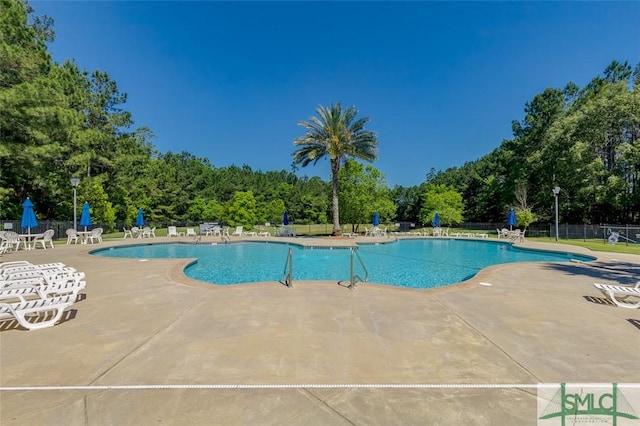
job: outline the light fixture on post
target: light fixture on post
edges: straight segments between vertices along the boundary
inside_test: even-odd
[[[560,191],[560,187],[557,186],[552,189],[554,195],[555,201],[555,240],[558,241],[558,235],[559,231],[558,226],[558,195]]]
[[[71,184],[73,188],[73,222],[74,230],[78,231],[77,230],[77,188],[80,182],[80,179],[75,177],[70,179]]]

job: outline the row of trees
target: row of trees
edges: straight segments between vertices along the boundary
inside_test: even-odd
[[[561,220],[570,223],[638,223],[640,211],[640,195],[638,177],[640,167],[640,63],[633,68],[626,62],[613,61],[604,71],[603,76],[597,76],[582,89],[570,82],[563,88],[547,88],[525,105],[523,120],[512,122],[514,138],[505,141],[492,152],[476,161],[438,173],[430,171],[427,181],[447,185],[462,193],[465,204],[464,218],[475,221],[494,221],[504,216],[511,206],[523,211],[533,211],[541,221],[552,221],[554,201],[553,188],[560,187],[559,208]],[[524,203],[515,195],[525,190]]]
[[[355,108],[343,109],[339,104],[318,108],[318,117],[300,123],[307,133],[294,142],[294,170],[256,171],[247,166],[215,167],[209,159],[196,157],[187,152],[160,152],[154,148],[152,129],[134,126],[133,114],[124,108],[127,98],[106,71],[84,71],[74,62],[53,63],[46,46],[55,39],[51,18],[35,16],[30,6],[22,0],[0,0],[0,218],[20,218],[22,201],[30,195],[40,219],[68,219],[73,216],[70,177],[81,177],[77,199],[91,203],[94,220],[108,226],[133,223],[139,206],[145,210],[147,219],[158,224],[179,221],[223,221],[244,226],[265,222],[279,223],[285,208],[296,223],[333,223],[334,234],[340,231],[340,224],[370,223],[372,212],[378,211],[382,220],[430,223],[437,210],[446,225],[464,221],[505,223],[508,210],[516,206],[521,223],[550,220],[553,212],[553,186],[561,187],[560,214],[563,221],[592,223],[613,222],[637,222],[640,211],[637,174],[640,167],[640,68],[615,61],[582,89],[571,83],[561,89],[547,88],[525,105],[523,120],[513,122],[514,136],[483,158],[443,171],[425,170],[426,181],[416,186],[389,188],[382,173],[370,165],[364,165],[352,159],[371,161],[377,157],[377,137],[364,128],[367,118],[358,118]],[[312,163],[323,157],[330,158],[332,181],[296,176],[295,166]]]

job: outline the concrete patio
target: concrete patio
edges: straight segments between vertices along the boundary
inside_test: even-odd
[[[591,254],[599,258],[591,264],[571,263],[501,265],[487,269],[465,283],[431,290],[416,290],[361,283],[353,291],[335,282],[294,282],[293,289],[276,282],[221,287],[194,281],[181,274],[189,259],[150,260],[102,258],[87,253],[97,245],[58,245],[53,249],[14,252],[0,257],[0,261],[27,260],[36,263],[59,261],[86,273],[87,287],[78,303],[69,308],[61,323],[43,330],[26,331],[10,321],[0,322],[0,425],[130,425],[153,424],[230,425],[536,425],[536,389],[525,385],[554,382],[640,382],[640,370],[637,366],[640,337],[640,311],[617,308],[592,286],[593,282],[636,282],[640,268],[639,256],[589,252],[576,247],[527,242],[523,246]],[[314,244],[335,244],[333,239],[296,239]],[[522,387],[469,387],[481,384],[518,384]],[[130,240],[105,242],[102,246],[130,244]],[[409,385],[405,387],[380,387],[375,384]],[[341,239],[340,244],[353,244],[356,239]]]

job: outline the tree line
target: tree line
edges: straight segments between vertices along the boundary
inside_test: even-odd
[[[493,152],[475,161],[440,172],[430,171],[427,177],[428,182],[446,185],[458,190],[465,200],[464,217],[474,221],[492,222],[505,217],[510,208],[532,212],[539,221],[552,222],[554,206],[553,188],[559,187],[559,217],[566,223],[638,223],[640,211],[640,189],[638,179],[640,168],[640,63],[635,66],[613,60],[604,70],[603,74],[595,77],[582,89],[570,82],[563,88],[547,88],[525,104],[523,120],[512,122],[513,138],[502,142]]]
[[[40,219],[63,220],[73,217],[71,177],[79,177],[78,202],[89,201],[95,222],[111,227],[134,223],[138,207],[143,209],[148,220],[159,225],[187,221],[220,221],[244,226],[266,222],[279,223],[285,209],[295,223],[331,223],[334,215],[334,183],[296,175],[295,164],[290,171],[258,171],[247,165],[214,166],[208,158],[198,158],[187,152],[159,152],[153,145],[153,129],[134,126],[133,114],[125,109],[127,97],[105,70],[86,71],[73,61],[53,62],[46,45],[54,41],[53,19],[35,15],[33,8],[23,0],[0,0],[0,218],[15,219],[21,216],[21,204],[29,195]],[[559,211],[563,222],[637,222],[640,206],[637,177],[640,166],[640,67],[614,61],[582,89],[570,82],[562,89],[547,88],[524,106],[524,118],[513,122],[513,139],[503,141],[493,152],[477,160],[442,171],[425,170],[425,181],[416,186],[388,188],[383,172],[344,157],[335,177],[339,185],[338,200],[342,224],[370,223],[372,212],[378,211],[383,222],[405,221],[428,224],[438,210],[444,223],[456,224],[464,221],[504,223],[510,207],[527,214],[525,222],[551,220],[553,212],[553,187],[561,187]]]

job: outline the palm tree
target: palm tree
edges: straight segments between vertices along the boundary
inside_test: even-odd
[[[336,236],[341,234],[339,217],[338,194],[338,174],[341,164],[348,158],[359,158],[368,161],[377,160],[377,135],[373,132],[364,129],[365,124],[369,121],[368,117],[356,119],[358,110],[353,106],[343,110],[341,104],[337,103],[327,107],[319,106],[316,111],[319,117],[312,117],[307,121],[302,121],[298,124],[307,129],[307,134],[294,140],[294,145],[300,147],[293,155],[295,164],[300,164],[304,167],[313,162],[314,164],[323,157],[328,156],[330,160],[333,197],[333,230],[332,235]]]

